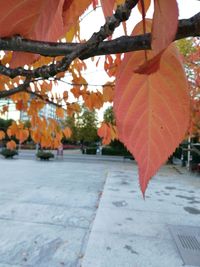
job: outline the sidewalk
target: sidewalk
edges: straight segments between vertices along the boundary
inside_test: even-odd
[[[64,160],[57,160],[46,162],[35,160],[17,159],[10,160],[0,159],[1,172],[0,179],[0,267],[134,267],[180,267],[184,264],[169,231],[168,225],[185,225],[200,226],[200,177],[190,175],[181,168],[179,170],[173,166],[164,166],[157,176],[151,181],[146,193],[146,200],[144,201],[138,185],[137,166],[133,161],[111,161],[95,160],[89,157],[82,159],[83,154],[74,159],[71,155]]]
[[[150,183],[146,193],[146,200],[144,201],[138,187],[136,167],[134,172],[130,171],[111,171],[108,176],[89,240],[82,266],[83,267],[179,267],[183,266],[183,262],[179,254],[176,246],[169,232],[169,225],[181,225],[200,226],[200,177],[190,176],[187,173],[182,175],[175,169],[166,165]]]

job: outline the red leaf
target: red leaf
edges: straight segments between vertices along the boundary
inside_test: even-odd
[[[92,0],[92,4],[94,9],[96,9],[96,7],[98,4],[98,0]]]
[[[160,60],[163,52],[161,52],[151,59],[147,61],[137,68],[134,72],[140,74],[146,74],[148,75],[153,73],[154,72],[158,71],[158,70],[160,66]]]
[[[76,0],[8,0],[3,3],[0,10],[0,36],[2,37],[16,35],[20,35],[27,38],[35,40],[50,41],[55,41],[63,36],[65,32],[69,30],[73,24],[77,22],[78,17],[81,15],[91,2],[90,0],[85,0],[78,3]],[[12,64],[15,65],[19,64],[22,65],[26,63],[28,64],[34,60],[34,57],[27,53],[14,53],[15,63],[12,59]]]
[[[144,13],[145,16],[150,6],[151,2],[151,0],[143,0],[144,4],[144,11],[145,15]],[[137,6],[140,13],[142,14],[142,8],[143,10],[142,5],[142,0],[139,1]]]
[[[154,73],[148,75],[134,73],[131,68],[135,64],[142,65],[144,58],[144,52],[136,52],[125,56],[123,63],[120,67],[115,88],[114,109],[115,112],[119,138],[127,147],[134,156],[138,163],[139,167],[139,176],[141,189],[144,195],[149,180],[173,152],[179,143],[181,142],[188,127],[189,115],[189,101],[188,86],[184,71],[175,47],[172,44],[162,55],[160,62],[160,68]]]
[[[156,54],[157,53],[158,53],[166,48],[174,39],[177,30],[178,22],[178,8],[177,1],[175,0],[154,0],[154,13],[153,17],[152,36],[152,48]]]

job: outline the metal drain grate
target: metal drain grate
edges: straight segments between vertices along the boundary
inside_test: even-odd
[[[169,227],[170,231],[179,251],[185,265],[189,265],[196,266],[200,267],[200,227],[182,226],[175,226],[169,225]]]
[[[192,236],[188,236],[178,235],[178,237],[180,241],[183,248],[186,249],[199,250],[200,252],[200,244],[196,238],[197,237]]]

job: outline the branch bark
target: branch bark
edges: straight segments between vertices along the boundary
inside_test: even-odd
[[[81,48],[85,44],[77,43],[63,43],[47,42],[37,41],[25,39],[19,36],[14,36],[9,38],[0,38],[0,50],[9,51],[20,51],[32,53],[37,54],[44,56],[54,57],[59,56],[66,56],[70,54],[74,51]],[[90,53],[85,53],[81,58],[88,58],[97,55],[102,55],[119,53],[123,53],[133,51],[146,50],[151,49],[151,34],[144,34],[146,35],[132,36],[123,36],[115,39],[111,41],[100,42],[98,46],[90,50]],[[175,40],[178,40],[183,38],[200,36],[200,11],[199,13],[188,19],[179,20],[179,24]]]
[[[59,73],[66,71],[69,67],[72,61],[77,58],[82,58],[86,54],[99,45],[99,43],[108,37],[114,32],[115,28],[119,26],[121,22],[129,19],[131,12],[131,10],[135,7],[139,0],[126,0],[124,4],[118,6],[115,12],[111,17],[107,18],[106,22],[100,29],[97,33],[94,33],[88,41],[77,48],[74,48],[71,53],[66,56],[60,61],[54,64],[46,65],[33,70],[26,70],[21,67],[13,69],[7,67],[3,65],[0,65],[0,73],[11,78],[15,78],[17,76],[23,76],[31,78],[38,78],[43,77],[41,78],[47,79],[54,76]]]
[[[26,81],[24,81],[24,83],[19,85],[16,87],[12,88],[8,90],[4,90],[0,91],[0,99],[3,98],[5,98],[21,92],[25,92],[29,86],[30,85],[30,81],[28,80]]]

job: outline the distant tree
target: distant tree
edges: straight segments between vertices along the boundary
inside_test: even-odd
[[[183,57],[183,60],[186,74],[188,78],[190,94],[190,104],[191,112],[190,110],[191,115],[189,131],[190,137],[192,137],[196,143],[200,140],[200,77],[199,64],[200,44],[200,40],[197,38],[190,38],[188,39],[183,39],[176,42],[178,48]]]
[[[115,119],[113,108],[112,106],[111,106],[107,108],[104,112],[103,118],[106,123],[116,124]]]
[[[13,120],[11,119],[6,120],[1,118],[0,119],[0,130],[7,131],[8,127],[12,124]]]
[[[96,142],[99,138],[97,134],[97,124],[98,122],[97,115],[96,111],[90,111],[84,107],[83,112],[77,119],[77,123],[79,140],[83,142],[81,143],[88,144],[94,142]]]

